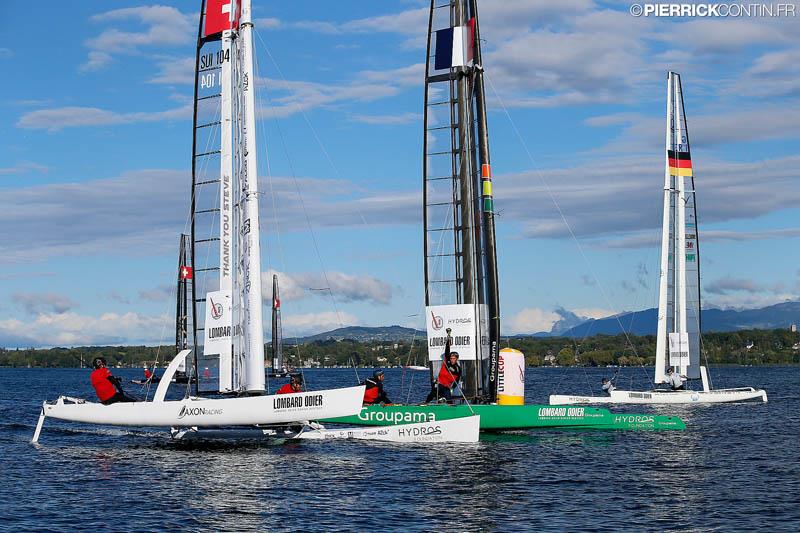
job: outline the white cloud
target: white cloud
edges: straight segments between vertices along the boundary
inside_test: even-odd
[[[171,57],[166,57],[156,61],[160,71],[148,81],[151,83],[158,84],[192,85],[194,82],[195,59],[190,57],[179,58]]]
[[[190,119],[192,115],[192,104],[187,104],[170,110],[153,112],[144,112],[122,113],[97,108],[73,106],[38,110],[23,114],[15,126],[25,129],[45,129],[50,132],[55,132],[68,127],[105,126],[113,125]]]
[[[548,311],[537,308],[525,308],[503,322],[504,330],[504,334],[527,334],[539,332],[549,332],[554,324],[561,319],[560,315],[552,311]]]
[[[265,301],[270,301],[272,294],[272,283],[273,273],[278,276],[279,288],[282,300],[287,301],[305,298],[314,295],[328,299],[332,293],[336,301],[341,303],[361,301],[368,301],[375,304],[387,305],[391,302],[392,294],[392,288],[390,284],[368,275],[354,275],[337,272],[328,272],[327,275],[310,273],[294,273],[288,274],[271,270],[262,273],[262,294]]]
[[[174,287],[167,285],[160,285],[152,289],[139,290],[138,295],[141,300],[156,302],[166,301],[174,297],[175,293]]]
[[[154,47],[180,46],[190,42],[195,31],[196,16],[184,14],[172,7],[156,5],[118,9],[92,16],[90,21],[101,24],[127,24],[136,23],[145,28],[141,31],[126,31],[115,28],[105,29],[97,36],[87,40],[85,44],[90,49],[87,61],[80,67],[84,71],[94,71],[102,69],[113,60],[113,54],[132,54],[139,53],[141,48]]]
[[[50,167],[29,161],[22,161],[11,167],[0,168],[0,175],[9,174],[21,174],[27,172],[32,172],[47,173],[50,169]]]
[[[254,19],[254,27],[261,29],[272,29],[279,28],[283,25],[282,21],[276,18],[260,18],[258,19]]]
[[[569,310],[581,317],[596,319],[599,319],[611,316],[617,313],[616,311],[600,308],[574,308]]]
[[[576,235],[599,237],[610,234],[617,235],[633,228],[661,228],[663,173],[663,159],[655,156],[650,158],[615,158],[564,169],[546,169],[497,177],[495,193],[497,207],[507,219],[522,222],[522,235],[529,237],[562,237],[569,233],[540,178],[546,179],[550,190]],[[783,209],[794,209],[800,201],[800,188],[795,186],[800,166],[800,155],[748,163],[733,163],[708,160],[694,163],[697,179],[699,216],[701,225],[717,222],[752,218]],[[649,236],[641,234],[628,237],[636,242],[622,242],[626,246],[647,244]],[[596,239],[590,244],[603,246],[609,244]],[[654,232],[648,242],[658,242],[658,237]],[[639,206],[630,209],[623,206]]]
[[[71,346],[127,344],[163,344],[168,342],[168,335],[172,330],[170,325],[174,319],[166,315],[158,316],[147,316],[136,313],[106,313],[99,316],[80,315],[72,312],[44,313],[37,315],[34,320],[0,319],[0,346]]]
[[[358,319],[354,315],[344,312],[337,313],[331,311],[327,312],[302,314],[292,314],[284,313],[281,317],[284,330],[284,338],[304,336],[346,326],[358,324]]]
[[[412,113],[408,112],[394,115],[368,115],[358,114],[349,116],[351,121],[375,125],[399,125],[422,121],[422,115],[418,113]]]
[[[11,295],[11,300],[24,309],[29,314],[35,314],[49,312],[57,314],[64,313],[77,306],[76,302],[65,296],[53,293],[30,293],[16,292]]]

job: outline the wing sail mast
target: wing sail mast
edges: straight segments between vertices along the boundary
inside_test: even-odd
[[[425,84],[423,169],[425,302],[428,319],[429,360],[432,372],[438,372],[444,329],[452,324],[471,323],[467,328],[460,328],[455,347],[462,355],[464,395],[471,398],[496,399],[497,365],[500,324],[491,173],[482,67],[478,34],[476,0],[455,0],[438,6],[432,0],[430,10]]]
[[[280,298],[278,284],[278,279],[277,275],[273,275],[273,288],[272,311],[272,339],[271,343],[272,349],[272,369],[273,373],[278,373],[283,371],[284,367],[284,359],[282,349],[281,319],[280,310]]]
[[[195,368],[205,368],[198,378],[198,392],[239,392],[260,393],[265,390],[263,330],[261,319],[260,243],[255,135],[254,85],[252,47],[252,24],[249,1],[206,0],[202,9],[196,59],[192,207],[192,257],[196,280],[192,285],[195,349]],[[205,313],[198,313],[198,304],[205,304]]]
[[[699,244],[694,179],[680,75],[670,71],[668,75],[666,148],[665,162],[664,207],[659,294],[658,328],[654,382],[661,383],[666,379],[665,369],[669,366],[675,367],[680,374],[692,379],[700,379],[700,309]]]

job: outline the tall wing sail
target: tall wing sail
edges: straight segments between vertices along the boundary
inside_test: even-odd
[[[195,371],[199,392],[232,391],[241,389],[239,376],[231,356],[232,315],[231,310],[232,286],[235,273],[235,262],[233,258],[233,225],[231,83],[231,59],[232,37],[231,3],[220,0],[208,0],[201,11],[196,63],[194,127],[192,173],[193,177],[191,253],[194,281],[192,285],[192,314],[194,318]]]
[[[235,44],[235,61],[233,65],[233,110],[235,147],[234,152],[234,170],[238,186],[235,206],[237,223],[236,254],[238,261],[238,271],[234,283],[234,321],[235,327],[234,356],[243,362],[245,390],[252,393],[264,392],[266,384],[264,339],[262,317],[262,293],[258,178],[256,157],[255,82],[253,67],[253,27],[250,0],[242,0],[239,32]]]
[[[699,246],[694,181],[680,77],[677,73],[670,72],[668,76],[666,152],[665,160],[664,210],[659,307],[659,316],[656,353],[656,365],[654,381],[658,383],[665,381],[666,366],[673,366],[681,374],[693,379],[700,378],[700,317]]]
[[[281,313],[280,306],[281,306],[277,275],[273,275],[272,321],[272,366],[273,372],[281,372],[284,366],[284,360],[282,348]]]
[[[679,188],[678,200],[679,206],[679,228],[680,238],[677,242],[682,245],[678,256],[683,262],[682,274],[679,283],[683,286],[681,290],[681,333],[688,335],[688,368],[682,373],[691,379],[700,379],[700,316],[701,312],[699,264],[699,245],[695,188],[687,124],[680,75],[673,72],[676,126],[673,150],[673,158],[669,158],[670,173],[678,178]]]
[[[492,375],[489,364],[491,339],[499,337],[493,219],[492,192],[483,96],[482,70],[479,66],[480,51],[477,36],[477,14],[474,1],[457,0],[440,6],[431,1],[425,85],[423,163],[425,303],[429,334],[429,355],[432,371],[437,372],[447,327],[460,332],[455,341],[464,369],[463,391],[469,397],[492,396]],[[487,217],[492,224],[488,231]]]

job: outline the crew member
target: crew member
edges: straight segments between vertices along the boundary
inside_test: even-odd
[[[146,381],[150,381],[151,380],[153,376],[153,372],[152,372],[145,366],[143,370],[144,370],[144,376]]]
[[[297,393],[302,392],[302,388],[303,380],[301,374],[295,374],[291,376],[289,382],[285,384],[277,390],[276,394],[284,394]]]
[[[611,396],[611,392],[615,390],[616,388],[613,383],[613,377],[611,381],[607,378],[606,377],[602,378],[602,390],[606,395]]]
[[[125,394],[122,388],[119,378],[113,376],[107,366],[106,358],[98,357],[93,360],[93,365],[94,369],[90,376],[91,382],[101,403],[107,405],[119,402],[134,402],[138,400]]]
[[[385,377],[383,370],[376,370],[373,374],[373,378],[367,378],[364,383],[366,386],[363,402],[366,405],[374,405],[378,404],[391,405],[392,403],[388,397],[383,387]]]
[[[606,378],[604,377],[601,382],[602,386],[601,385],[602,390],[606,395],[611,396],[612,391],[616,390],[616,385],[615,387],[614,382],[618,374],[618,369],[617,369],[611,379]]]
[[[673,391],[681,390],[685,390],[683,379],[679,374],[679,373],[675,371],[673,367],[669,367],[668,371],[667,382],[670,386]]]
[[[444,399],[447,403],[452,403],[452,392],[460,380],[462,373],[461,365],[458,360],[459,356],[458,352],[451,352],[450,348],[452,343],[451,328],[446,329],[447,336],[445,349],[442,366],[436,380],[432,385],[432,389],[426,399],[426,403],[435,400],[440,400]]]

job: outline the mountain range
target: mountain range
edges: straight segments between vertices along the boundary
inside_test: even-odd
[[[766,329],[789,328],[791,324],[800,324],[800,302],[786,302],[756,309],[730,310],[711,308],[701,310],[702,331],[707,332],[728,332],[749,329]],[[554,336],[583,337],[599,334],[615,335],[625,332],[637,335],[655,335],[657,326],[657,308],[652,308],[641,311],[627,312],[599,319],[587,319],[575,325],[575,315],[568,311],[562,314],[561,310],[556,310],[562,317],[553,327],[550,332],[535,333],[534,336]]]
[[[625,312],[599,319],[587,319],[562,308],[555,310],[561,317],[548,332],[514,335],[543,337],[548,336],[583,337],[599,334],[615,335],[624,332],[636,335],[655,335],[657,324],[657,309],[653,308],[634,312]],[[704,309],[701,314],[703,332],[726,332],[749,329],[768,329],[789,328],[791,324],[800,324],[800,302],[785,302],[761,308],[740,310]],[[394,325],[386,327],[349,326],[297,339],[287,337],[286,341],[304,343],[318,341],[351,339],[361,342],[372,342],[379,341],[390,342],[407,341],[427,338],[424,331]]]

